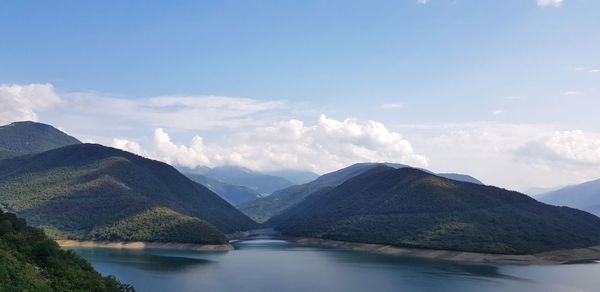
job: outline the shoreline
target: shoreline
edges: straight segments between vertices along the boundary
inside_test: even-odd
[[[135,250],[148,249],[163,249],[180,250],[203,251],[217,251],[221,252],[230,251],[234,249],[231,244],[212,245],[208,244],[176,243],[174,242],[149,242],[135,241],[131,242],[117,241],[90,241],[68,240],[55,240],[61,248],[70,247],[98,248],[121,249],[131,249]]]
[[[404,248],[388,245],[338,241],[316,238],[294,237],[288,237],[282,236],[281,238],[297,244],[330,247],[332,248],[375,253],[398,256],[402,256],[422,258],[437,260],[445,260],[461,262],[486,263],[518,265],[555,265],[600,260],[600,245],[584,248],[551,251],[534,254],[513,255],[509,254],[498,254],[458,251],[411,248]]]

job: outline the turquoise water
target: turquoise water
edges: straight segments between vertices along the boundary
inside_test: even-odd
[[[229,252],[200,252],[156,250],[124,250],[93,248],[78,248],[72,249],[91,262],[96,269],[106,275],[114,275],[120,280],[134,285],[138,291],[337,291],[351,292],[358,291],[600,291],[600,263],[592,263],[549,266],[518,266],[483,264],[474,264],[427,260],[323,248],[299,246],[285,241],[268,239],[253,239],[234,243],[236,250]]]

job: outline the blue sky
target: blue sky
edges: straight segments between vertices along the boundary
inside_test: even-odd
[[[332,160],[324,165],[295,163],[293,167],[325,172],[348,162],[370,158],[415,162],[413,154],[426,159],[425,166],[438,170],[467,172],[495,184],[522,189],[572,183],[599,177],[597,148],[600,119],[596,109],[600,107],[600,1],[584,0],[470,0],[431,0],[424,3],[397,1],[177,1],[173,2],[97,1],[0,1],[0,83],[5,85],[6,104],[3,122],[30,117],[53,124],[86,140],[110,144],[116,139],[135,142],[146,155],[172,162],[179,160],[156,154],[156,128],[164,129],[177,145],[189,148],[192,136],[239,153],[240,159],[219,160],[213,157],[227,153],[214,153],[196,161],[208,164],[234,163],[266,169],[284,166],[284,162],[244,155],[240,147],[251,145],[252,139],[240,137],[246,132],[272,127],[291,120],[303,121],[305,127],[318,127],[321,114],[339,123],[350,117],[358,127],[367,127],[370,120],[383,124],[387,132],[398,134],[412,146],[410,152],[380,148],[364,137],[356,138],[353,155],[336,155],[335,150],[319,145]],[[16,109],[30,103],[16,102],[21,95],[14,93],[14,86],[33,85],[51,85],[50,95],[56,96],[63,106],[44,105],[38,108]],[[153,97],[198,97],[197,102],[162,102],[161,108],[134,119],[127,118],[157,104]],[[147,116],[158,113],[176,112],[182,121],[156,122]],[[129,101],[130,111],[120,111],[118,116],[109,116],[111,108]],[[206,95],[233,98],[206,106]],[[222,123],[216,121],[225,107],[231,117]],[[209,116],[210,120],[186,116],[182,109],[189,114]],[[91,98],[98,111],[89,112],[90,101],[80,101]],[[508,145],[508,149],[496,150],[490,143]],[[381,138],[378,145],[400,140]],[[514,175],[505,174],[507,168],[518,168]],[[280,158],[286,153],[268,153]],[[270,145],[278,144],[266,137]]]

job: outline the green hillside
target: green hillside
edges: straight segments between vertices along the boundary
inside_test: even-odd
[[[205,243],[223,242],[223,234],[217,234],[214,227],[225,233],[250,229],[256,226],[254,222],[208,189],[190,180],[167,164],[138,156],[131,153],[95,144],[79,144],[35,154],[0,160],[0,202],[4,208],[27,219],[30,224],[46,228],[54,237],[81,239],[140,239],[162,241]],[[186,230],[196,230],[197,234],[186,234]],[[138,227],[146,228],[144,232],[134,231]],[[165,232],[165,228],[174,228],[169,232]]]
[[[385,244],[408,247],[514,254],[530,253],[569,248],[586,247],[600,244],[600,218],[579,210],[543,204],[523,194],[494,187],[456,181],[443,178],[412,168],[397,169],[380,166],[350,179],[335,188],[312,194],[300,203],[281,214],[272,218],[268,223],[287,235],[313,237],[345,241]]]
[[[14,214],[0,212],[0,291],[134,291],[131,286],[119,283],[114,277],[103,277],[93,269],[91,265],[70,251],[64,251],[52,240],[46,236],[42,230],[36,228],[28,227],[24,220],[16,218]]]
[[[0,159],[7,158],[30,153],[36,153],[75,144],[80,144],[80,141],[49,125],[28,121],[23,122],[15,122],[4,126],[0,126]]]

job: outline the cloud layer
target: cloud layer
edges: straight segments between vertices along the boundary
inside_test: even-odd
[[[169,163],[191,167],[199,166],[236,165],[262,170],[271,170],[287,168],[306,169],[318,172],[331,171],[356,162],[373,161],[393,161],[423,167],[427,166],[427,159],[422,155],[415,153],[411,144],[398,133],[388,130],[383,124],[372,121],[362,123],[352,118],[340,121],[321,115],[315,125],[305,125],[302,121],[296,120],[281,121],[267,127],[259,127],[249,132],[237,134],[228,145],[205,144],[203,137],[195,136],[190,145],[176,145],[162,127],[155,130],[153,142],[147,149],[141,149],[138,143],[121,139],[114,139],[113,146],[165,161]]]

